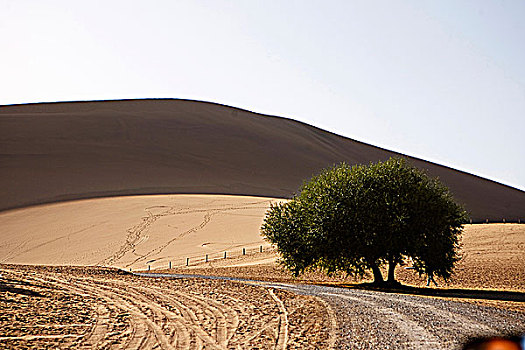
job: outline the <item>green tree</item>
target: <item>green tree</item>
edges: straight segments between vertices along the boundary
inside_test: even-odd
[[[422,171],[412,166],[403,158],[392,158],[384,162],[372,163],[367,166],[359,165],[351,167],[344,163],[326,170],[304,183],[299,192],[291,201],[273,206],[268,211],[261,229],[263,236],[277,248],[281,255],[283,264],[296,276],[309,268],[317,268],[330,273],[342,271],[352,275],[363,276],[372,271],[375,283],[385,283],[380,268],[388,263],[388,283],[395,283],[395,267],[411,257],[416,271],[431,278],[435,276],[448,279],[458,258],[459,240],[466,214],[463,208],[454,201],[447,188],[436,179],[430,178]]]

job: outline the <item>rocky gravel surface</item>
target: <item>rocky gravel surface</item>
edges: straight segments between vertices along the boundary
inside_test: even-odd
[[[498,307],[494,306],[479,305],[475,303],[438,298],[360,290],[351,290],[339,288],[310,285],[275,284],[273,286],[304,294],[317,296],[326,300],[336,313],[339,327],[336,347],[342,349],[460,349],[462,344],[471,338],[481,336],[508,335],[525,334],[525,312],[505,308],[505,302],[498,303]]]
[[[314,285],[295,284],[260,281],[259,285],[269,288],[281,289],[300,294],[315,296],[324,300],[335,315],[336,333],[335,349],[460,349],[465,342],[472,338],[484,336],[525,335],[525,303],[521,302],[442,298],[333,287]],[[225,278],[209,276],[194,276],[191,278],[221,279]],[[232,276],[227,280],[236,280]]]

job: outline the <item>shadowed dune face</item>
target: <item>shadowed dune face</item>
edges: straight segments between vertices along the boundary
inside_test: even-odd
[[[180,100],[132,100],[125,101],[83,102],[10,106],[0,107],[0,184],[2,192],[0,210],[54,201],[117,195],[173,193],[201,193],[236,194],[287,198],[297,191],[302,182],[323,168],[344,161],[353,164],[382,160],[398,154],[332,134],[305,124],[282,118],[265,116],[229,107],[209,103]],[[411,159],[414,165],[428,170],[430,175],[439,177],[451,189],[457,200],[465,205],[474,221],[525,220],[525,193],[494,182],[417,159]]]

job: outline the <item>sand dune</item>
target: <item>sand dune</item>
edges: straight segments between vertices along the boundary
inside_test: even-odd
[[[277,256],[260,235],[260,226],[269,205],[281,200],[261,197],[215,195],[153,195],[149,196],[128,196],[81,200],[42,205],[0,212],[0,225],[2,229],[2,238],[0,242],[0,263],[55,265],[103,265],[135,270],[158,269],[167,269],[171,260],[173,270],[183,272],[227,275],[231,274],[254,278],[272,277],[290,280],[290,275],[278,269],[275,263]],[[473,288],[494,288],[523,290],[525,263],[525,225],[511,224],[465,225],[462,251],[463,259],[457,266],[453,280],[449,286]],[[426,283],[424,277],[419,278],[413,271],[400,267],[398,273],[399,280],[417,285]],[[326,276],[313,275],[313,280],[324,280]],[[189,257],[189,267],[185,266]],[[209,262],[204,261],[207,254]]]
[[[288,119],[261,115],[238,109],[210,103],[180,100],[133,100],[125,101],[85,102],[0,106],[0,210],[55,201],[118,195],[177,193],[237,194],[273,197],[290,197],[305,179],[323,168],[342,161],[354,164],[387,159],[395,153],[326,132],[317,128]],[[468,174],[417,159],[411,159],[416,166],[427,169],[431,175],[440,177],[452,190],[457,199],[466,205],[474,221],[482,221],[487,218],[492,221],[525,219],[525,192]]]
[[[418,344],[438,344],[427,324],[452,319],[443,329],[451,336],[443,342],[455,342],[467,326],[476,331],[490,329],[480,321],[455,324],[462,314],[480,316],[480,305],[453,304],[447,312],[442,301],[422,298],[419,302],[402,296],[353,291],[341,296],[322,292],[316,298],[274,289],[274,285],[249,285],[220,281],[138,278],[113,269],[62,267],[66,265],[95,265],[137,270],[174,268],[170,271],[289,280],[291,276],[275,264],[276,255],[258,233],[268,206],[291,196],[305,178],[325,167],[344,160],[353,164],[385,159],[396,154],[290,120],[262,115],[214,104],[174,100],[127,101],[67,103],[0,107],[0,227],[0,268],[6,313],[0,337],[8,346],[101,347],[225,348],[229,347],[258,348],[328,348],[337,341],[342,344],[370,342],[378,347],[392,343],[391,334],[406,336]],[[464,248],[465,258],[459,264],[451,285],[523,290],[524,252],[523,225],[469,225],[465,231]],[[525,220],[525,193],[491,181],[413,158],[414,164],[438,176],[451,188],[457,199],[464,203],[474,220]],[[502,325],[497,332],[509,332],[521,315],[513,311],[485,308],[481,318]],[[411,271],[400,268],[397,276],[404,282],[424,284]],[[389,336],[378,341],[373,332]],[[1,263],[61,266],[5,265]],[[319,273],[309,280],[319,282]]]
[[[178,195],[159,195],[155,196],[131,196],[83,200],[44,205],[0,212],[0,224],[3,230],[0,245],[0,263],[59,265],[97,265],[139,269],[168,267],[171,260],[173,267],[184,265],[189,257],[191,266],[204,261],[207,254],[209,260],[218,259],[224,260],[224,252],[228,252],[226,262],[243,254],[243,247],[248,255],[259,251],[261,246],[267,251],[269,245],[261,239],[259,231],[264,215],[271,202],[279,201],[271,198],[236,196]]]

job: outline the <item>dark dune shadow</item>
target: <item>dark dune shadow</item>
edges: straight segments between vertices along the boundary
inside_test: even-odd
[[[182,194],[224,194],[287,198],[291,197],[305,180],[322,169],[344,161],[352,165],[380,161],[401,154],[331,133],[310,125],[289,119],[259,114],[223,105],[196,101],[168,99],[132,100],[50,103],[0,106],[0,163],[5,170],[0,172],[0,210],[60,201],[121,195]],[[473,222],[524,222],[525,192],[487,179],[416,158],[406,157],[416,166],[437,177],[450,188],[456,200],[465,205]]]
[[[430,288],[415,287],[403,285],[389,286],[378,286],[370,283],[348,284],[325,284],[322,285],[346,288],[351,289],[370,290],[388,293],[405,294],[441,297],[468,299],[496,300],[502,301],[525,302],[525,293],[521,292],[511,291],[487,290],[481,290],[454,288],[455,289]]]
[[[0,281],[0,293],[8,292],[18,294],[29,296],[38,297],[46,297],[46,296],[36,291],[19,287],[25,285],[32,286],[31,284],[20,281],[10,280],[5,279]]]

